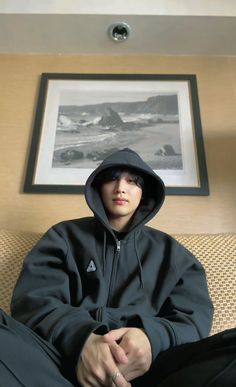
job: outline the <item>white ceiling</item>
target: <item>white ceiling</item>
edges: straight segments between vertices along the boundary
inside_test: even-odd
[[[78,1],[60,0],[41,0],[39,4],[38,0],[1,0],[0,7],[0,53],[27,53],[46,54],[50,53],[69,54],[149,54],[172,55],[236,55],[236,0],[231,0],[181,0],[156,0],[152,1],[136,0]],[[127,22],[131,28],[131,33],[129,39],[123,42],[115,42],[110,39],[108,32],[110,25],[116,22]]]

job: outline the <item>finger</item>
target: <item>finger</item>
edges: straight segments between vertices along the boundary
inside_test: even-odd
[[[104,375],[104,380],[102,377],[102,381],[100,380],[101,378],[98,378],[90,372],[84,368],[77,373],[77,379],[80,385],[84,387],[100,387],[104,386],[105,377]]]
[[[127,364],[128,362],[128,358],[125,352],[120,346],[120,345],[115,342],[117,341],[113,341],[113,342],[108,344],[113,357],[118,363]]]
[[[132,385],[128,382],[126,380],[122,374],[118,371],[114,372],[111,376],[111,381],[113,386],[120,387],[128,387]]]
[[[112,387],[132,387],[131,383],[130,383],[126,381],[125,384],[118,384],[112,383]],[[118,380],[117,383],[119,383]]]
[[[127,331],[129,329],[125,328],[118,328],[120,329],[116,329],[112,330],[104,335],[103,338],[104,342],[108,343],[113,341],[117,341],[120,340]]]
[[[121,387],[132,387],[132,386],[129,382],[125,382],[127,383]],[[117,385],[112,382],[112,386],[111,384],[112,387],[116,387]],[[118,386],[118,387],[119,387],[120,386]]]

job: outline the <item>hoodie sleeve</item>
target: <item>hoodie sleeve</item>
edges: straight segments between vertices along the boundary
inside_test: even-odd
[[[73,268],[67,269],[67,258],[68,250],[67,245],[64,239],[53,227],[44,236],[31,251],[26,258],[20,275],[13,293],[11,306],[12,316],[32,329],[49,342],[53,344],[64,357],[72,364],[76,365],[79,355],[86,340],[89,334],[97,330],[102,332],[106,332],[107,328],[99,322],[93,319],[89,312],[81,307],[72,305],[76,304],[71,297],[71,287],[75,286],[73,274]],[[77,287],[82,288],[81,284],[77,283]],[[76,281],[80,282],[77,277]]]
[[[167,296],[160,311],[157,316],[152,317],[139,314],[138,318],[140,324],[144,329],[149,338],[152,349],[153,361],[160,352],[168,349],[174,346],[196,341],[208,336],[211,328],[213,315],[213,305],[210,298],[207,286],[205,271],[201,264],[191,253],[178,243],[174,243],[174,262],[170,269],[169,275],[175,279],[175,286],[169,289],[165,289]]]

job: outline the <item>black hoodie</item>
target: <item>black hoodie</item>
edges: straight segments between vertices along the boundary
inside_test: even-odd
[[[90,333],[103,334],[112,329],[131,326],[144,328],[151,344],[153,360],[164,350],[177,345],[198,340],[208,335],[211,328],[213,309],[209,296],[203,267],[193,255],[169,235],[145,225],[159,210],[164,200],[165,190],[163,182],[154,172],[136,153],[129,149],[123,149],[108,157],[88,178],[85,189],[85,196],[88,204],[95,216],[62,222],[52,227],[42,238],[27,256],[20,276],[14,291],[12,302],[12,312],[13,316],[34,330],[49,342],[53,344],[70,364],[75,367],[86,339]],[[131,227],[123,239],[119,241],[111,228],[98,191],[93,182],[98,173],[106,168],[124,166],[135,168],[145,175],[145,199],[135,213]]]

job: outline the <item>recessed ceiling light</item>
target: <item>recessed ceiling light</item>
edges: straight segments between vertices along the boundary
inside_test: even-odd
[[[110,26],[108,31],[111,39],[114,41],[118,42],[122,42],[127,40],[130,34],[131,29],[129,25],[127,23],[121,22],[119,23],[115,23]]]

